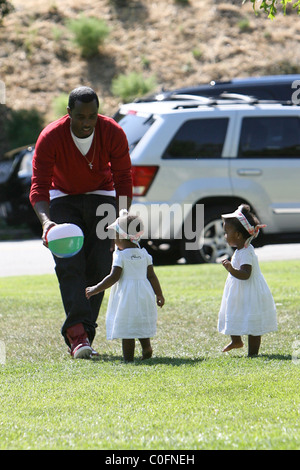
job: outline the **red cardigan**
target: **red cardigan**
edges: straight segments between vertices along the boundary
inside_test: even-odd
[[[90,169],[86,160],[74,143],[70,130],[70,119],[68,115],[48,125],[41,133],[36,144],[33,160],[33,170],[30,194],[30,201],[33,206],[40,201],[49,201],[49,189],[57,189],[69,195],[80,194],[97,190],[111,190],[115,189],[117,197],[122,196],[132,197],[132,185],[131,164],[126,136],[122,128],[111,118],[102,115],[98,115],[93,143],[86,157],[90,162],[93,158],[95,144],[95,156],[93,162],[93,170]]]

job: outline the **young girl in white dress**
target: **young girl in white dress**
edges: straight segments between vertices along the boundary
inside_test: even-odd
[[[142,347],[142,359],[149,359],[152,355],[152,348],[150,338],[156,334],[157,311],[156,302],[161,308],[164,304],[164,299],[159,281],[153,269],[152,257],[148,253],[145,248],[140,248],[139,241],[143,233],[142,219],[134,215],[129,215],[126,210],[122,210],[118,219],[107,228],[115,230],[115,243],[117,247],[113,255],[112,268],[110,274],[95,286],[87,287],[86,292],[87,299],[111,287],[106,317],[107,340],[122,338],[123,359],[128,362],[134,360],[135,339],[138,338]]]
[[[258,237],[259,229],[266,226],[260,224],[258,220],[250,211],[250,207],[242,204],[234,213],[222,215],[226,240],[229,245],[236,248],[231,261],[227,260],[223,261],[223,265],[229,273],[226,281],[219,314],[218,331],[231,337],[231,342],[223,349],[223,353],[243,346],[242,335],[248,335],[248,356],[258,355],[261,341],[261,335],[277,330],[276,307],[270,290],[261,272],[256,254],[251,243],[252,239]]]

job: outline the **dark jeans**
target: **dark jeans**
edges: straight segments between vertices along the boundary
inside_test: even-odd
[[[98,238],[96,232],[97,225],[105,216],[96,216],[96,210],[100,204],[111,204],[115,207],[115,198],[106,196],[92,195],[73,195],[60,197],[51,201],[50,206],[50,218],[57,223],[73,223],[79,226],[84,234],[84,245],[78,254],[69,258],[59,258],[54,256],[56,266],[55,269],[59,284],[63,303],[66,315],[66,319],[61,330],[66,342],[70,346],[69,342],[66,336],[66,329],[79,323],[83,324],[91,343],[94,339],[98,316],[104,294],[103,292],[87,300],[85,293],[86,287],[97,283],[101,280],[110,272],[112,260],[111,241],[108,237],[103,240]]]

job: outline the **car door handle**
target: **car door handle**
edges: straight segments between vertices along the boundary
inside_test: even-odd
[[[238,175],[243,176],[258,176],[262,174],[262,170],[260,169],[238,169],[237,171]]]

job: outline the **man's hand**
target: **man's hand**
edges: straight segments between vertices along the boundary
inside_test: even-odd
[[[48,246],[47,235],[49,231],[52,227],[56,225],[56,223],[50,220],[49,220],[43,224],[43,233],[42,235],[43,245],[47,247],[48,249]]]

